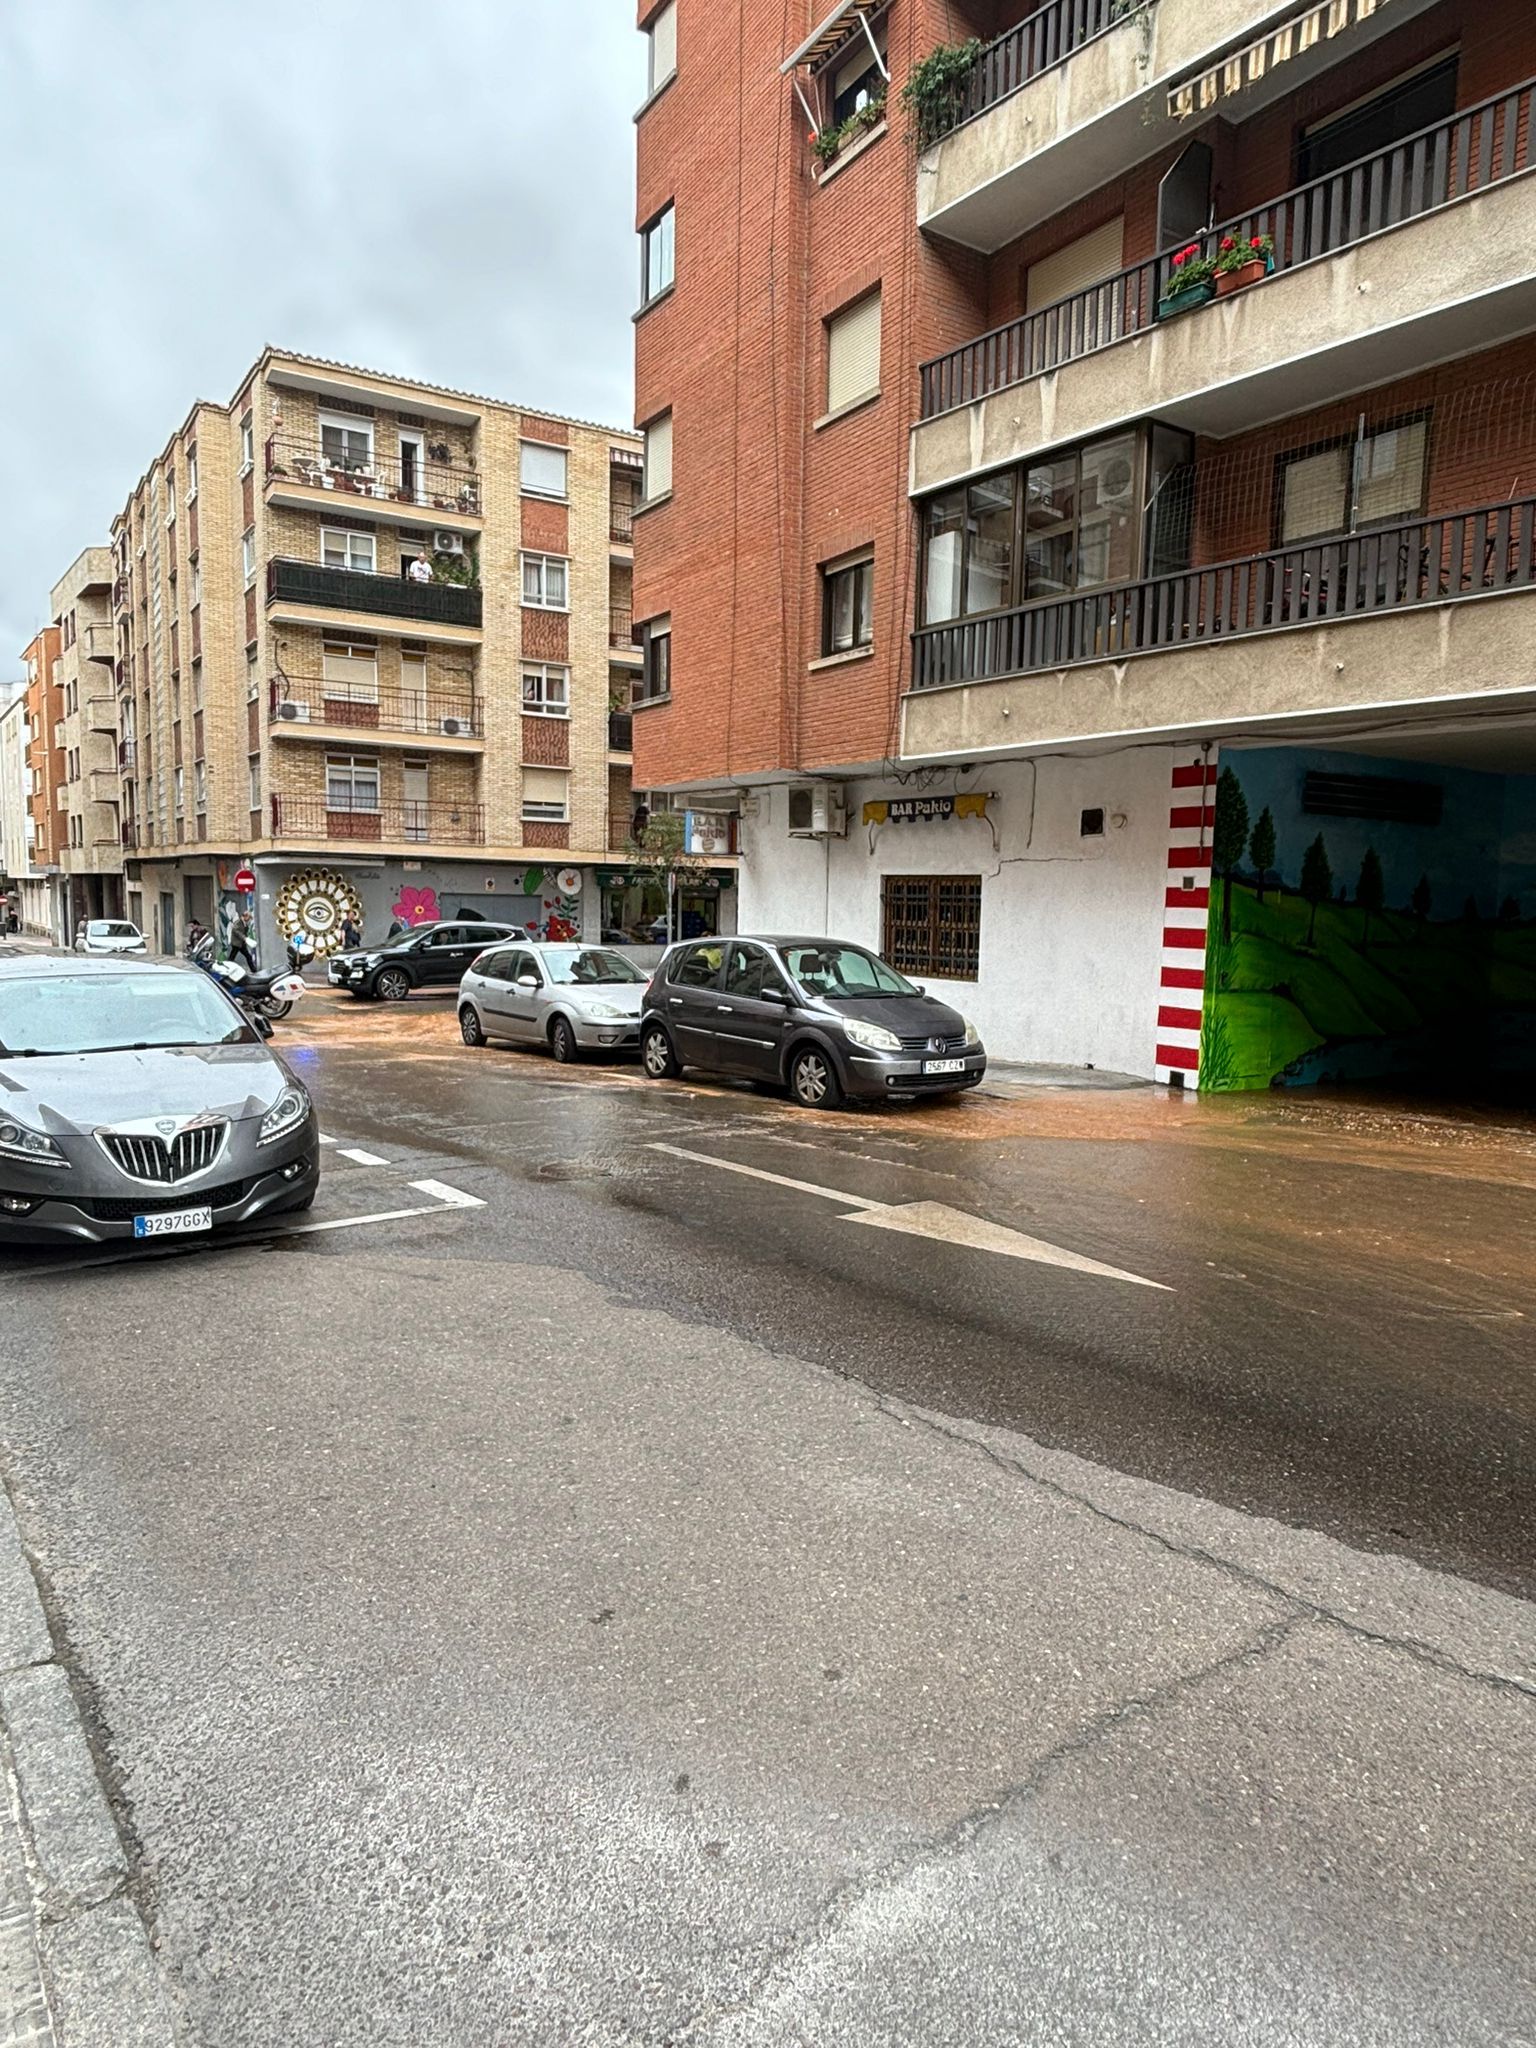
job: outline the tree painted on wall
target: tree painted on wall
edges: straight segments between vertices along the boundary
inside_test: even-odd
[[[1374,847],[1368,846],[1363,857],[1356,887],[1356,902],[1363,914],[1362,950],[1368,950],[1372,916],[1382,912],[1385,902],[1385,885],[1381,861]]]
[[[1432,892],[1428,875],[1421,875],[1410,896],[1410,907],[1421,931],[1428,918],[1432,903]]]
[[[1275,867],[1277,852],[1277,837],[1271,810],[1267,805],[1261,812],[1253,830],[1249,845],[1249,857],[1256,876],[1258,901],[1263,903],[1267,876]]]
[[[1501,922],[1510,923],[1518,922],[1520,917],[1520,907],[1517,898],[1511,894],[1504,899],[1500,906],[1498,915]]]
[[[1303,858],[1300,881],[1300,893],[1311,908],[1306,943],[1309,947],[1314,943],[1317,906],[1331,899],[1333,876],[1323,837],[1320,832],[1306,850]]]
[[[1244,852],[1249,837],[1249,816],[1247,803],[1235,773],[1229,768],[1223,768],[1218,780],[1212,843],[1212,863],[1223,878],[1222,939],[1230,945],[1232,935],[1231,916],[1232,871]]]

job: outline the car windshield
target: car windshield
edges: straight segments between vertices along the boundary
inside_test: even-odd
[[[136,938],[140,935],[135,927],[129,924],[97,921],[88,926],[89,936],[119,939],[127,939]]]
[[[858,947],[825,942],[812,942],[782,947],[782,956],[792,975],[808,993],[831,998],[871,998],[893,996],[916,996],[918,989],[879,958]]]
[[[552,982],[558,985],[608,985],[649,981],[650,975],[625,956],[614,951],[600,948],[561,947],[544,949],[539,956]]]
[[[7,977],[0,985],[0,1055],[55,1055],[161,1047],[204,1046],[240,1042],[250,1036],[249,1026],[220,990],[204,975],[156,969],[135,974],[87,975],[40,975],[33,979]]]

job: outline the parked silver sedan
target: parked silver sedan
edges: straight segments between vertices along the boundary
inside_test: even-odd
[[[461,980],[458,1005],[462,1037],[467,1045],[482,1046],[491,1038],[547,1047],[558,1061],[570,1063],[589,1050],[617,1051],[638,1050],[640,1012],[650,975],[623,954],[606,947],[527,942],[493,946],[475,960]]]

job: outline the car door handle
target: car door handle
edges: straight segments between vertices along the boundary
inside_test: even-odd
[[[670,1007],[680,1007],[682,1004],[682,999],[676,997],[672,997],[668,999]]]
[[[729,1004],[717,1004],[717,1012],[721,1014],[734,1014],[734,1006]]]

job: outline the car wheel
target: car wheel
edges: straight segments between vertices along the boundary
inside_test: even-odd
[[[642,1036],[642,1063],[647,1077],[653,1079],[675,1078],[682,1070],[667,1032],[656,1024],[648,1028]]]
[[[838,1107],[842,1099],[842,1088],[829,1055],[817,1046],[804,1046],[792,1057],[789,1072],[790,1088],[796,1102],[805,1107],[815,1109],[830,1109]]]
[[[460,1009],[459,1017],[462,1040],[467,1047],[483,1047],[488,1040],[483,1025],[478,1013],[471,1004],[466,1004]]]
[[[375,983],[374,992],[378,998],[388,1002],[404,1001],[411,993],[412,984],[408,973],[400,967],[388,967],[379,974]]]
[[[573,1028],[565,1017],[556,1017],[550,1029],[550,1047],[555,1061],[564,1064],[576,1063],[580,1057],[580,1050]]]

